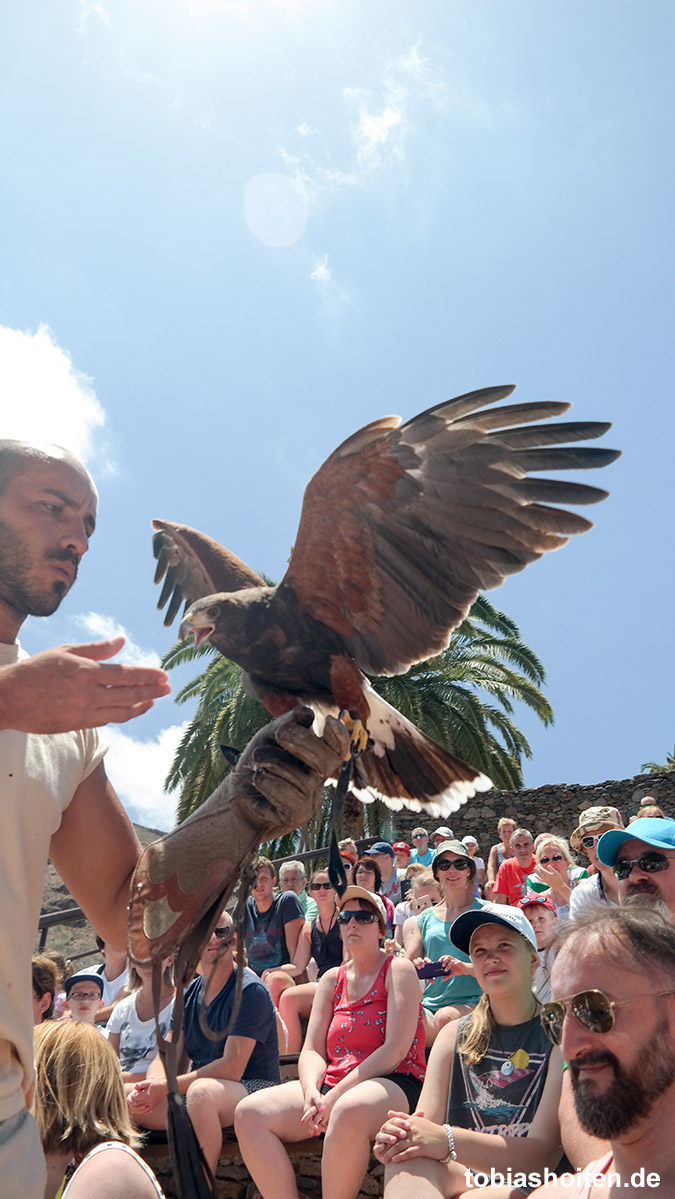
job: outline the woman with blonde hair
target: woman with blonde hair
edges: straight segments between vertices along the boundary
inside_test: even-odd
[[[555,908],[559,927],[569,916],[571,892],[579,882],[588,877],[588,871],[574,865],[568,843],[565,839],[552,835],[540,838],[535,852],[536,864],[534,872],[528,876],[526,883],[526,894],[536,894],[551,900]]]
[[[479,1195],[496,1199],[513,1199],[518,1184],[472,1187],[471,1172],[523,1175],[555,1168],[562,1154],[558,1111],[562,1074],[562,1057],[546,1036],[539,1018],[539,1006],[532,993],[532,977],[538,963],[535,935],[523,912],[504,905],[486,903],[459,916],[449,933],[456,950],[469,954],[483,995],[473,1012],[443,1028],[433,1044],[416,1114],[391,1111],[375,1139],[374,1154],[386,1165],[384,1199],[456,1199]]]
[[[139,1138],[131,1123],[116,1054],[94,1026],[72,1021],[48,1022],[37,1027],[35,1036],[36,1091],[33,1109],[46,1161],[48,1179],[44,1199],[115,1199],[122,1193],[129,1199],[162,1199],[162,1192],[154,1176],[135,1151]]]
[[[108,1041],[119,1056],[123,1081],[129,1094],[138,1081],[145,1079],[149,1064],[157,1056],[157,1044],[152,987],[153,966],[139,967],[129,966],[127,986],[130,994],[118,1002],[113,1009],[107,1024]],[[168,957],[162,963],[163,971],[157,1022],[161,1033],[164,1038],[171,1026],[175,989],[171,970],[172,958]]]

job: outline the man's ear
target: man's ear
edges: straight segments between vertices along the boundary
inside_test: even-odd
[[[46,992],[40,997],[39,1004],[39,1009],[42,1014],[45,1014],[53,1000],[53,998],[50,992]]]

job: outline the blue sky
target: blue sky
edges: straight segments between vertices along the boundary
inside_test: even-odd
[[[525,783],[598,781],[629,776],[673,747],[671,597],[673,589],[672,402],[667,376],[673,324],[673,6],[664,1],[540,4],[533,0],[428,0],[423,4],[353,0],[73,0],[4,6],[0,18],[0,163],[0,403],[6,436],[42,436],[67,443],[86,460],[100,487],[100,524],[76,586],[55,618],[27,622],[21,641],[31,651],[124,628],[129,660],[155,660],[173,641],[155,610],[149,530],[153,515],[184,522],[216,537],[256,568],[280,578],[295,535],[304,485],[344,436],[390,411],[405,417],[472,387],[515,381],[519,398],[572,400],[574,417],[613,420],[606,442],[624,456],[596,480],[613,494],[591,513],[597,528],[490,594],[544,660],[557,724],[547,731],[521,716],[534,750]],[[169,828],[175,803],[160,788],[185,712],[166,699],[134,724],[110,731],[109,771],[134,819]]]

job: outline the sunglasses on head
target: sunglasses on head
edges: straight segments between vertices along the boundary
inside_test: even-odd
[[[603,1035],[609,1033],[614,1025],[616,1008],[642,1001],[650,996],[643,996],[621,1001],[612,1001],[600,990],[595,989],[581,992],[569,998],[544,1004],[540,1014],[541,1024],[546,1034],[555,1045],[561,1045],[564,1021],[570,1009],[583,1028],[592,1033]],[[674,994],[672,990],[653,993],[653,997]]]
[[[452,868],[460,871],[469,870],[471,864],[469,859],[462,858],[453,860],[445,858],[441,858],[434,862],[435,869],[441,871],[446,871]]]
[[[331,890],[334,888],[330,882],[324,882],[322,883],[316,882],[309,885],[309,889],[314,891],[325,890]]]
[[[632,860],[617,860],[613,867],[613,873],[618,881],[623,881],[630,877],[633,867],[637,865],[639,869],[645,873],[654,873],[663,871],[668,869],[670,865],[670,860],[665,854],[654,852],[642,854],[639,858]]]
[[[539,858],[540,864],[547,864],[550,862],[558,862],[563,860],[563,855],[559,854],[555,854],[550,857],[543,857]]]
[[[367,911],[360,909],[344,909],[338,912],[338,922],[346,925],[353,919],[360,924],[369,924],[378,920],[377,914],[373,911]]]

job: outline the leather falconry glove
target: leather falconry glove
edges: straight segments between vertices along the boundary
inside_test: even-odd
[[[202,950],[239,878],[242,868],[262,843],[304,825],[316,808],[325,779],[336,776],[341,762],[349,757],[349,734],[341,722],[328,716],[321,739],[312,732],[313,714],[309,708],[297,707],[264,727],[252,738],[236,765],[206,802],[175,830],[146,848],[140,857],[131,884],[128,936],[128,957],[141,966],[156,964],[171,953],[179,954],[173,970],[177,979],[191,978]]]

